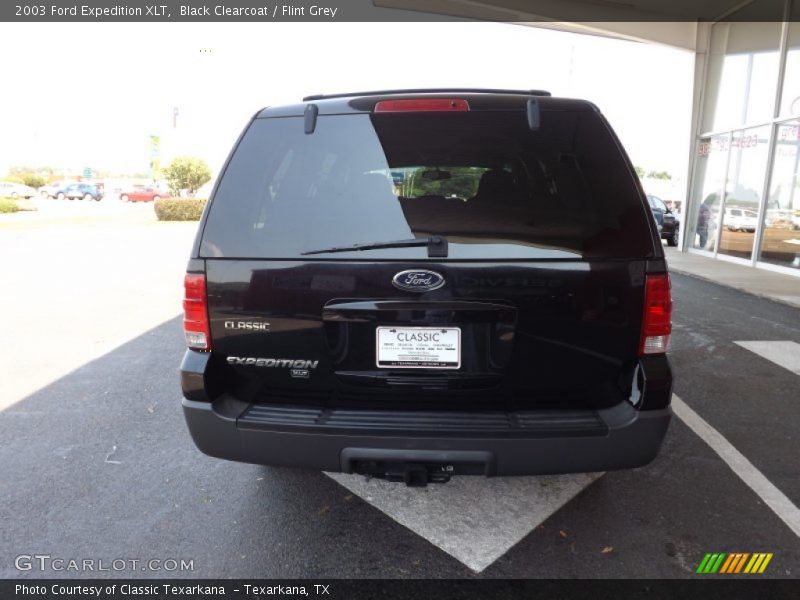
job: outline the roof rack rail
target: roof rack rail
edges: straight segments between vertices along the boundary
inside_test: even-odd
[[[363,96],[373,96],[403,94],[430,93],[485,93],[536,96],[551,96],[550,91],[540,90],[519,90],[484,88],[421,88],[417,89],[400,89],[345,93],[331,94],[318,94],[306,96],[302,100],[303,102],[327,99]]]

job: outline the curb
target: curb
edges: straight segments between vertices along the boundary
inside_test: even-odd
[[[754,291],[738,286],[722,282],[715,279],[678,268],[670,266],[668,262],[668,268],[669,272],[673,272],[718,285],[724,287],[742,292],[759,298],[768,300],[796,309],[800,309],[800,303],[794,303],[790,301],[767,294]],[[797,284],[800,285],[800,280]]]

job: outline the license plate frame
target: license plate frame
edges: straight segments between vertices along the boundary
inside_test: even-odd
[[[461,328],[449,326],[440,327],[392,326],[377,326],[376,331],[376,366],[381,369],[429,369],[454,370],[461,368]],[[439,334],[439,340],[407,339],[398,339],[400,333],[409,334]]]

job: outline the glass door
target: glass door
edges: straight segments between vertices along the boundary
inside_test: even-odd
[[[711,252],[715,250],[718,228],[720,221],[720,211],[728,161],[728,152],[731,134],[722,134],[699,139],[697,148],[695,182],[691,205],[697,207],[689,217],[692,225],[686,231],[691,232],[688,247]]]
[[[718,252],[729,256],[751,260],[756,232],[760,222],[758,211],[761,199],[768,159],[770,126],[765,126],[732,132],[721,224]]]

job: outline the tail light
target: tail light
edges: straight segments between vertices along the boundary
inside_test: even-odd
[[[416,112],[420,111],[429,112],[462,112],[469,111],[469,105],[467,101],[463,99],[435,98],[425,98],[421,99],[407,99],[379,101],[374,108],[374,112]]]
[[[209,325],[205,274],[190,274],[185,275],[184,285],[185,291],[183,304],[184,308],[184,329],[187,346],[195,349],[209,351],[211,347],[210,329]]]
[[[671,330],[671,315],[672,305],[669,274],[649,274],[646,278],[642,329],[639,352],[640,356],[665,353],[668,347]]]

